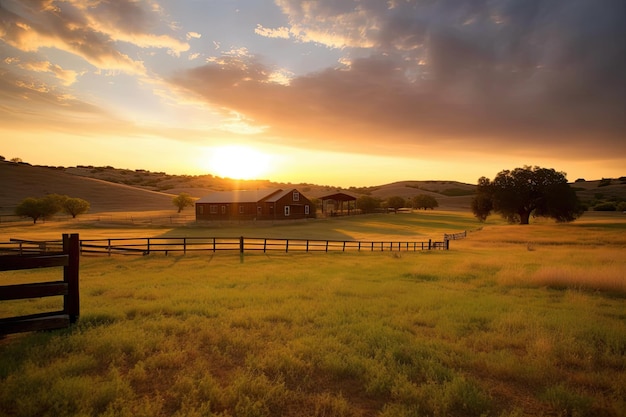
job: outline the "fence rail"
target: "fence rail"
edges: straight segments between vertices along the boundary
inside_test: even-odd
[[[54,267],[63,267],[63,280],[59,281],[19,284],[0,286],[0,301],[16,300],[55,296],[63,296],[63,310],[0,319],[0,335],[13,333],[61,328],[66,327],[77,321],[79,314],[79,270],[80,240],[78,234],[63,234],[62,250],[57,252],[44,251],[39,244],[40,253],[35,254],[29,249],[27,254],[23,253],[25,241],[13,242],[14,245],[19,244],[17,251],[5,251],[5,255],[0,256],[0,271],[7,271]],[[50,246],[43,246],[43,248],[50,248]]]
[[[445,240],[440,242],[431,240],[419,242],[411,241],[360,241],[338,240],[293,239],[246,237],[198,237],[142,238],[134,239],[118,238],[81,240],[81,254],[104,254],[147,255],[153,253],[162,253],[166,254],[180,252],[184,253],[201,251],[212,252],[232,251],[241,253],[256,252],[303,252],[392,251],[408,251],[445,250],[449,249],[449,243]]]
[[[465,231],[463,232],[451,234],[444,234],[444,241],[453,240],[463,239],[467,237],[467,231]]]
[[[454,234],[445,234],[442,241],[435,241],[431,239],[427,241],[364,241],[342,240],[302,239],[246,237],[166,237],[93,239],[79,240],[79,252],[83,255],[148,255],[154,253],[162,253],[166,254],[174,253],[205,252],[223,252],[227,251],[243,253],[264,252],[346,252],[350,251],[365,252],[449,250],[449,240],[461,239],[466,236],[466,232]],[[62,246],[62,241],[32,241],[12,238],[10,242],[0,242],[0,253],[15,253],[20,255],[37,254],[59,251]]]

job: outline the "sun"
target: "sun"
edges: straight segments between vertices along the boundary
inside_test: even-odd
[[[211,150],[208,164],[208,168],[216,175],[233,179],[241,179],[245,180],[252,179],[260,179],[260,177],[268,173],[270,166],[270,156],[251,147],[242,145],[230,145],[214,148]]]

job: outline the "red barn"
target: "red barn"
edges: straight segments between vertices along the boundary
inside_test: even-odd
[[[214,192],[196,201],[196,220],[260,220],[281,220],[311,218],[315,218],[315,207],[305,196],[295,189],[286,190],[276,189],[263,189],[261,190]]]

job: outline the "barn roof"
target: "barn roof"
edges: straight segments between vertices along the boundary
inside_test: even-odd
[[[351,195],[346,193],[341,192],[337,192],[339,193],[336,193],[320,197],[320,200],[326,200],[345,201],[352,201],[357,200],[357,197]]]
[[[282,189],[274,188],[272,189],[242,190],[214,192],[197,200],[196,203],[256,203],[282,191]]]
[[[279,200],[285,196],[295,191],[297,191],[297,189],[293,188],[291,189],[285,190],[281,190],[280,192],[273,195],[265,201],[270,202],[275,202]],[[302,197],[306,198],[301,192],[300,194]]]

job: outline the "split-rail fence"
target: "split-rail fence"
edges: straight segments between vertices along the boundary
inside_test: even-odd
[[[80,241],[80,254],[85,255],[146,255],[158,253],[165,254],[199,252],[239,252],[240,254],[257,252],[342,252],[355,251],[362,252],[449,250],[449,239],[445,238],[441,241],[435,241],[431,239],[427,241],[364,241],[342,240],[301,239],[240,237],[166,237],[130,238],[86,239]],[[54,241],[36,241],[16,239],[11,239],[11,242],[0,243],[0,251],[11,250],[21,254],[37,253],[59,243]]]
[[[54,267],[63,267],[63,280],[54,281],[8,285],[0,286],[0,301],[17,300],[56,296],[63,296],[63,310],[20,316],[8,317],[0,319],[0,335],[39,330],[46,330],[67,327],[78,320],[79,312],[79,274],[80,240],[78,234],[64,234],[61,248],[58,243],[48,243],[47,248],[42,251],[40,246],[38,251],[31,250],[27,252],[21,251],[10,251],[4,248],[3,253],[9,253],[0,255],[0,271],[7,271]]]

